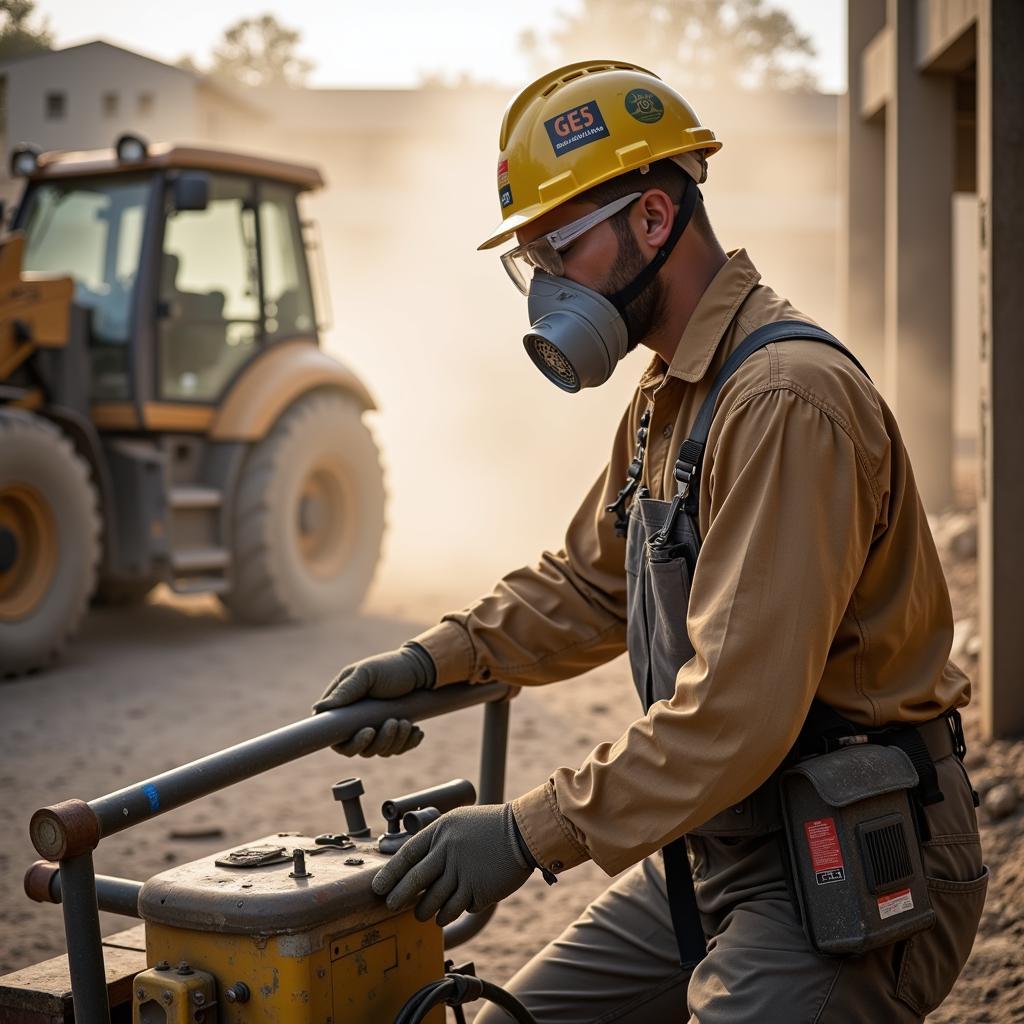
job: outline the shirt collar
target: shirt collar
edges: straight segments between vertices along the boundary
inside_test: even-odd
[[[728,260],[719,270],[700,298],[684,330],[671,363],[668,367],[657,354],[646,370],[640,385],[650,387],[666,374],[690,382],[698,381],[704,376],[716,351],[740,306],[760,280],[760,275],[743,248],[728,252]]]

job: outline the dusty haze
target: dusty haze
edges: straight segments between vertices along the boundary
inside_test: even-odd
[[[287,140],[288,152],[322,165],[329,187],[306,203],[323,236],[334,314],[324,347],[360,372],[380,402],[371,422],[384,452],[391,501],[385,556],[372,601],[393,602],[428,595],[459,606],[486,590],[504,572],[561,543],[565,526],[588,487],[604,466],[614,431],[650,352],[642,348],[625,361],[606,387],[568,396],[541,377],[522,350],[527,304],[507,279],[494,252],[478,253],[475,248],[497,222],[499,210],[494,181],[498,128],[507,95],[499,91],[439,90],[368,96],[385,117],[409,117],[405,104],[415,104],[414,126],[400,135],[361,134],[339,120],[338,142],[324,149],[323,134],[303,136],[301,118]],[[712,162],[704,190],[710,214],[726,249],[745,244],[768,282],[835,331],[835,276],[838,217],[834,97],[759,98],[753,119],[748,104],[719,101],[703,117],[726,142]],[[799,139],[804,158],[797,164],[782,151],[769,152],[764,133],[788,123],[787,138]],[[327,93],[321,100],[323,118],[333,116]]]

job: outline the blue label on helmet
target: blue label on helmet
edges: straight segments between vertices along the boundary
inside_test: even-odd
[[[564,112],[545,122],[545,126],[556,156],[560,156],[574,149],[609,136],[610,134],[596,101],[592,100]]]
[[[510,187],[506,185],[500,189],[499,194],[500,204],[503,209],[512,204],[513,200],[512,192]]]

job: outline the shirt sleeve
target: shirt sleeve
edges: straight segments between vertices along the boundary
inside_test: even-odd
[[[460,681],[482,682],[493,678],[515,685],[537,685],[571,677],[604,663],[625,651],[626,589],[624,565],[626,541],[614,533],[614,518],[605,508],[615,500],[631,460],[639,394],[624,415],[617,430],[609,464],[594,483],[572,520],[560,552],[544,552],[538,565],[520,568],[504,577],[491,593],[464,611],[445,615],[440,624],[415,638],[436,663],[438,686]]]
[[[794,743],[821,679],[831,645],[866,558],[878,510],[877,484],[866,456],[841,423],[814,400],[782,387],[741,398],[727,414],[702,477],[701,514],[704,540],[694,576],[686,624],[696,655],[680,669],[673,698],[658,702],[614,742],[599,744],[578,770],[558,768],[548,782],[514,801],[514,814],[536,860],[556,873],[589,857],[612,875],[743,799],[768,778]]]

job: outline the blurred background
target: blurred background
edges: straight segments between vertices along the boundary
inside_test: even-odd
[[[22,141],[53,151],[105,148],[126,131],[157,141],[218,146],[317,166],[327,186],[299,198],[322,248],[321,315],[331,307],[321,347],[354,370],[378,402],[367,420],[381,450],[388,495],[383,555],[363,612],[337,622],[254,631],[230,625],[214,600],[180,598],[159,587],[142,609],[92,611],[57,670],[0,689],[0,725],[10,828],[21,837],[27,812],[87,778],[85,797],[235,740],[298,716],[342,663],[399,642],[482,593],[504,572],[560,545],[566,524],[607,457],[612,435],[647,358],[641,348],[601,388],[567,396],[543,380],[522,351],[527,308],[493,254],[475,251],[500,218],[493,176],[502,111],[521,86],[553,67],[583,58],[622,59],[645,65],[679,90],[723,143],[703,188],[709,216],[726,249],[745,247],[767,283],[856,349],[899,418],[950,581],[957,624],[953,654],[983,685],[971,722],[978,789],[995,792],[986,819],[994,861],[1017,862],[1020,842],[1018,746],[989,740],[1024,733],[1018,569],[1024,564],[1022,462],[1024,361],[1020,346],[1023,210],[1013,183],[1021,179],[1020,9],[1015,0],[522,0],[518,4],[400,0],[383,5],[180,0],[172,6],[113,0],[0,0],[0,139],[5,153]],[[546,694],[522,696],[510,788],[536,784],[556,763],[574,763],[632,719],[622,664]],[[1024,1020],[1024,970],[1014,949],[1024,930],[1011,890],[989,906],[985,944],[947,1021]],[[263,830],[321,790],[333,762],[322,754],[317,780],[297,771],[245,789]],[[60,946],[12,891],[0,919],[0,966],[15,967]],[[140,829],[141,839],[111,843],[109,870],[142,876],[208,848]],[[531,887],[508,907],[510,927],[475,947],[501,980],[537,943],[518,934],[541,910]],[[411,786],[424,774],[472,772],[476,726],[458,718],[446,748],[404,758],[397,784]],[[606,880],[589,865],[545,902],[545,935],[554,934]],[[95,721],[113,720],[96,756],[82,742],[72,716],[53,721],[43,707],[82,695]],[[226,828],[232,841],[248,819],[228,800],[187,820]],[[30,847],[20,838],[0,854],[12,885]],[[154,688],[180,701],[181,721],[153,714]],[[16,203],[21,186],[3,163],[0,197]],[[370,784],[391,785],[386,767],[372,762],[363,772]],[[74,751],[63,759],[40,752],[39,737],[50,730],[49,750]]]
[[[508,569],[559,543],[568,518],[607,458],[611,437],[646,357],[637,352],[606,388],[569,397],[544,384],[524,354],[525,302],[509,283],[495,255],[475,250],[500,217],[492,183],[501,114],[518,88],[550,67],[585,57],[620,55],[654,70],[682,92],[727,146],[712,162],[705,191],[709,212],[726,248],[746,246],[767,281],[809,314],[840,333],[840,254],[839,95],[845,87],[845,4],[834,2],[687,4],[627,3],[420,4],[410,0],[371,10],[303,2],[255,16],[241,3],[188,3],[155,17],[144,5],[41,2],[21,23],[54,51],[9,65],[6,71],[5,142],[33,141],[45,150],[108,147],[121,131],[136,131],[151,140],[198,141],[316,164],[328,185],[304,203],[323,239],[333,320],[323,347],[355,368],[380,403],[372,426],[383,450],[389,493],[388,531],[375,600],[403,599],[428,591],[458,605],[474,597]],[[694,37],[657,16],[689,22],[696,7],[709,12]]]

